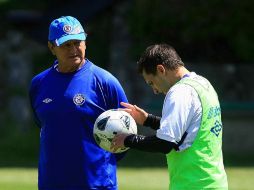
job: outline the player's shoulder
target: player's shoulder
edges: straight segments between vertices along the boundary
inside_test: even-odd
[[[103,76],[107,77],[111,77],[112,75],[110,72],[103,68],[97,65],[93,64],[92,69],[95,75]]]
[[[101,67],[97,65],[93,64],[91,68],[92,71],[96,79],[102,82],[115,82],[119,80],[112,74],[112,73]]]
[[[181,97],[194,96],[192,95],[197,96],[197,92],[196,92],[195,88],[187,83],[183,82],[179,82],[177,83],[173,86],[170,89],[167,94],[168,96],[173,97],[171,96]],[[196,78],[197,77],[201,77],[201,76],[196,74],[195,72],[192,72],[185,78],[181,80],[192,80]]]
[[[183,83],[178,83],[176,84],[170,88],[169,92],[172,93],[176,93],[185,94],[185,93],[193,91],[194,89],[193,87],[187,84]]]
[[[202,76],[197,74],[194,72],[190,72],[190,74],[183,78],[177,83],[172,87],[172,90],[181,90],[185,91],[183,90],[189,91],[194,89],[193,85],[192,87],[188,82],[185,81],[207,81],[207,79]]]
[[[49,68],[36,75],[32,78],[31,83],[31,87],[34,86],[38,85],[44,78],[48,75],[52,68]]]

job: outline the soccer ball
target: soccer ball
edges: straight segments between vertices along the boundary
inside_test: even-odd
[[[107,151],[112,152],[110,149],[111,144],[112,140],[116,134],[122,133],[133,134],[137,134],[137,126],[135,121],[130,114],[124,111],[120,110],[115,110],[111,109],[104,112],[100,115],[99,115],[94,124],[93,134],[96,142],[100,147]],[[129,149],[129,148],[125,147],[127,148],[120,148],[114,152],[112,153],[120,153],[125,151]]]

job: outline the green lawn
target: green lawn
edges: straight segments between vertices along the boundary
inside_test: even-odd
[[[118,173],[119,186],[119,190],[163,190],[168,188],[168,176],[166,168],[140,168],[136,169],[130,168],[119,168]],[[37,186],[37,170],[32,168],[0,168],[0,190],[36,190]],[[254,186],[254,182],[253,178],[254,174],[254,167],[230,167],[226,169],[228,175],[229,185],[229,190],[252,190]]]

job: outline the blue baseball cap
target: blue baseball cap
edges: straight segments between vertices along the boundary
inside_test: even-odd
[[[84,30],[82,26],[79,21],[75,18],[71,16],[63,16],[59,18],[52,21],[50,25],[49,30],[48,40],[55,43],[58,47],[59,46],[65,42],[71,40],[86,40],[87,35]]]

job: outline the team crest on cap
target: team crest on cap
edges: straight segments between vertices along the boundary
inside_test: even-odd
[[[68,34],[72,32],[72,26],[68,25],[64,25],[63,27],[63,31],[66,33],[68,33]]]
[[[81,29],[79,25],[78,27],[78,25],[73,27],[70,25],[64,25],[63,27],[63,31],[68,34],[77,34],[81,33]]]
[[[84,104],[85,100],[85,99],[84,95],[80,94],[76,94],[73,98],[73,100],[74,104],[79,105],[79,106]]]

